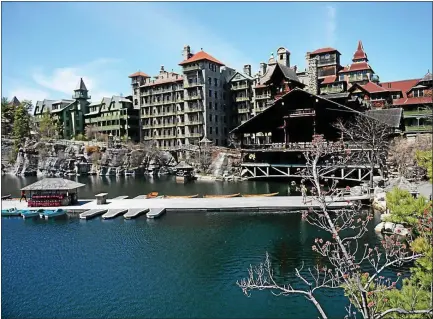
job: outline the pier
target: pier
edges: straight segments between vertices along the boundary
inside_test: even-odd
[[[147,208],[145,209],[141,208],[132,208],[128,210],[128,211],[124,216],[125,219],[132,219],[137,217],[143,214],[148,212],[150,210]]]
[[[129,210],[126,209],[109,209],[107,213],[103,214],[102,217],[104,219],[109,219],[114,218],[118,216],[123,214]]]
[[[115,200],[120,200],[128,198],[130,196],[124,195],[126,196],[118,196],[112,199]]]
[[[154,209],[150,209],[150,211],[146,214],[147,218],[148,218],[152,219],[157,218],[164,214],[165,214],[166,209],[164,208],[152,208]]]
[[[103,214],[107,212],[107,209],[91,209],[79,215],[80,219],[90,219]]]

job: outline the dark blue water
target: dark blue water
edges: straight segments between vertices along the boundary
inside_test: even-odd
[[[312,253],[311,249],[314,239],[323,234],[303,221],[297,214],[209,213],[169,213],[157,220],[148,220],[144,217],[128,221],[122,218],[106,221],[99,218],[87,221],[72,217],[56,220],[24,220],[20,218],[1,218],[2,244],[2,294],[2,318],[169,318],[317,318],[316,308],[302,296],[275,297],[268,291],[254,291],[248,299],[236,285],[236,281],[246,276],[248,266],[263,261],[266,251],[270,254],[277,280],[299,284],[294,275],[294,268],[305,262],[306,267],[322,262],[317,254]],[[331,318],[341,318],[345,316],[344,307],[348,303],[341,290],[322,291],[319,298]],[[369,232],[365,240],[374,244],[378,239],[373,232]]]

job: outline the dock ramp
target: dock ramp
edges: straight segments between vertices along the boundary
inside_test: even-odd
[[[79,215],[80,219],[89,219],[93,218],[97,216],[99,216],[107,212],[107,209],[91,209]]]
[[[103,214],[102,217],[104,219],[109,219],[114,218],[127,212],[128,209],[109,209],[107,213]]]
[[[128,209],[128,211],[124,216],[125,219],[132,219],[137,217],[145,213],[149,212],[149,209],[147,208],[131,208],[133,209]]]

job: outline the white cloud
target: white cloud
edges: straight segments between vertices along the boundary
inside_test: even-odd
[[[105,88],[107,81],[107,73],[110,71],[108,66],[120,60],[113,59],[101,58],[79,66],[70,66],[53,69],[51,72],[44,72],[43,68],[39,68],[34,71],[32,75],[33,80],[39,85],[52,91],[63,93],[66,97],[61,96],[57,98],[71,98],[74,90],[77,86],[81,78],[82,78],[91,96],[93,101],[101,100],[103,96],[110,96],[117,93],[111,92]]]
[[[326,22],[325,26],[326,34],[325,33],[326,40],[329,46],[331,46],[335,45],[336,41],[336,33],[337,27],[336,29],[337,12],[336,8],[328,5],[326,8]]]
[[[11,90],[9,95],[8,98],[11,99],[15,96],[21,101],[25,100],[29,100],[32,101],[33,105],[37,102],[36,101],[45,99],[50,97],[50,96],[49,92],[41,90],[28,87],[15,87],[17,88]]]

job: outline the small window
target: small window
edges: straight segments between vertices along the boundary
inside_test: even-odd
[[[212,90],[209,90],[209,97],[212,97]]]
[[[209,118],[209,122],[212,122],[212,115],[210,113]]]
[[[215,105],[215,109],[217,112],[218,108],[218,103],[216,101]]]
[[[209,134],[212,134],[212,127],[209,127]]]
[[[212,83],[212,78],[210,77],[208,77],[208,83],[210,87]]]
[[[218,92],[216,91],[215,90],[214,95],[215,99],[219,98],[217,96]]]
[[[214,78],[214,86],[218,86],[218,82],[217,78]]]
[[[215,122],[218,123],[218,115],[215,115]]]
[[[226,123],[226,116],[223,117],[223,122]]]
[[[209,102],[209,109],[212,109],[212,102]]]
[[[280,60],[283,60],[283,54],[280,54]]]
[[[218,136],[218,128],[217,126],[215,130],[217,132],[215,132]]]

